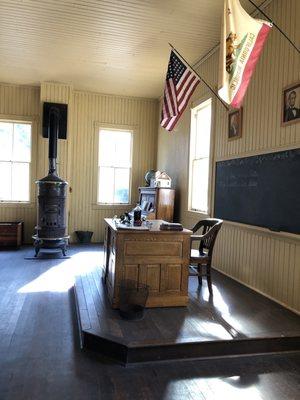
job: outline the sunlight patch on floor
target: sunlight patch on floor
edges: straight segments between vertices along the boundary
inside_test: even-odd
[[[223,298],[223,297],[218,289],[214,284],[213,286],[213,294],[212,298],[210,298],[208,290],[204,292],[203,297],[203,299],[207,301],[212,303],[215,308],[220,312],[220,315],[224,321],[225,322],[229,325],[231,325],[231,329],[230,333],[234,338],[237,334],[237,333],[241,331],[243,327],[240,323],[237,318],[232,317],[229,306]]]
[[[63,261],[48,270],[32,281],[22,287],[18,291],[18,293],[54,292],[67,292],[74,284],[76,275],[79,275],[92,272],[102,264],[101,254],[99,258],[97,253],[85,251],[77,253],[69,259]]]
[[[259,375],[253,375],[252,380],[246,381],[245,377],[241,376],[236,376],[220,378],[207,378],[195,377],[170,381],[165,388],[165,393],[161,395],[163,400],[169,399],[176,400],[181,400],[187,398],[186,395],[187,391],[190,395],[189,398],[198,399],[217,400],[215,399],[230,400],[264,400],[258,389],[254,386],[259,382]]]

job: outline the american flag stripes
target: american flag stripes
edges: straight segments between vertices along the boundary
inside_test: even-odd
[[[195,89],[200,81],[200,78],[176,55],[174,51],[171,51],[165,85],[161,119],[161,126],[168,131],[172,131],[174,127],[184,111]]]

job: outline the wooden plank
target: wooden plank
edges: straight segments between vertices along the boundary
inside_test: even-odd
[[[165,290],[168,293],[172,292],[175,293],[175,292],[180,293],[181,291],[181,283],[182,265],[180,264],[167,264],[166,267],[167,272],[167,276]]]

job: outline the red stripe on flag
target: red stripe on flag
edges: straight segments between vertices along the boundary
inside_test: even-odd
[[[242,102],[246,91],[258,60],[264,44],[270,31],[271,27],[264,23],[258,34],[255,44],[246,64],[242,77],[240,86],[231,103],[231,106],[235,108],[239,108]]]
[[[168,131],[172,131],[176,124],[179,119],[183,113],[189,101],[189,100],[193,93],[200,81],[197,79],[194,83],[188,98],[185,103],[184,105],[182,102],[183,106],[178,115],[174,121],[170,121],[168,125],[163,127]]]
[[[171,111],[169,107],[167,99],[168,95],[168,89],[166,85],[164,96],[164,104],[163,102],[164,108],[164,116],[166,117],[170,117],[172,116]]]
[[[193,75],[189,83],[185,89],[185,91],[183,93],[179,102],[179,109],[181,109],[181,104],[184,103],[185,99],[190,96],[190,92],[192,92],[194,90],[192,86],[193,86],[193,81],[195,81],[196,77],[194,76]],[[188,102],[188,99],[187,100]]]
[[[170,117],[169,111],[167,107],[166,95],[165,95],[163,103],[161,119],[161,123],[162,127],[164,122],[165,123],[171,118],[173,117],[171,115]]]
[[[178,108],[176,102],[176,97],[175,90],[173,82],[169,80],[169,81],[166,82],[164,93],[162,118],[161,122],[164,118],[170,118],[177,114],[178,112]],[[175,95],[175,99],[174,98]],[[175,104],[174,103],[175,100]]]
[[[166,107],[167,113],[166,111],[166,116],[171,117],[175,115],[173,108],[172,109],[172,104],[170,96],[169,88],[166,88],[169,90],[166,90],[165,95],[165,101]]]
[[[188,69],[188,72],[187,70],[183,76],[183,79],[182,80],[178,82],[178,87],[176,86],[177,95],[179,95],[179,94],[184,86],[186,82],[189,78],[191,74],[191,73]]]
[[[167,84],[169,95],[170,101],[172,108],[173,112],[172,116],[173,116],[177,115],[178,111],[178,107],[177,105],[175,89],[174,84],[172,79],[172,81],[168,80]]]
[[[182,114],[178,114],[176,118],[170,120],[166,126],[165,127],[166,130],[170,132],[171,132],[179,119],[180,119],[181,115]]]

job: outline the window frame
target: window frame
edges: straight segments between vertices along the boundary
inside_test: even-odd
[[[12,115],[6,115],[0,114],[0,122],[12,123],[19,124],[27,124],[31,125],[31,159],[29,163],[29,200],[0,200],[0,208],[16,208],[14,207],[23,208],[33,208],[35,204],[35,187],[36,165],[36,141],[37,121],[37,117],[33,117]]]
[[[213,184],[212,180],[213,176],[213,165],[214,143],[214,138],[213,134],[214,128],[214,99],[211,97],[204,97],[195,102],[194,102],[191,108],[190,123],[189,146],[189,152],[188,175],[188,212],[192,214],[202,215],[206,216],[211,215],[213,196],[212,190],[213,188]],[[195,148],[191,149],[195,140],[195,135],[193,130],[195,129],[194,114],[195,110],[204,107],[210,104],[211,110],[210,135],[210,145],[208,157],[208,176],[207,199],[207,210],[203,210],[197,209],[192,208],[192,199],[193,163],[197,160],[201,160],[207,157],[193,158],[192,153],[193,149],[193,155],[195,152]]]
[[[128,209],[128,207],[132,207],[132,189],[134,161],[133,153],[134,151],[134,144],[135,128],[131,126],[123,125],[100,124],[96,123],[95,126],[95,132],[96,138],[95,142],[96,146],[96,151],[95,155],[96,163],[96,172],[95,176],[97,183],[95,186],[96,190],[94,196],[95,200],[93,204],[94,208],[99,209]],[[131,149],[130,147],[131,154],[130,161],[129,188],[129,196],[128,203],[103,203],[99,202],[98,197],[100,181],[99,173],[100,169],[99,160],[99,151],[100,131],[102,130],[117,131],[122,132],[126,131],[131,133]],[[117,167],[113,166],[113,168],[119,168]]]

